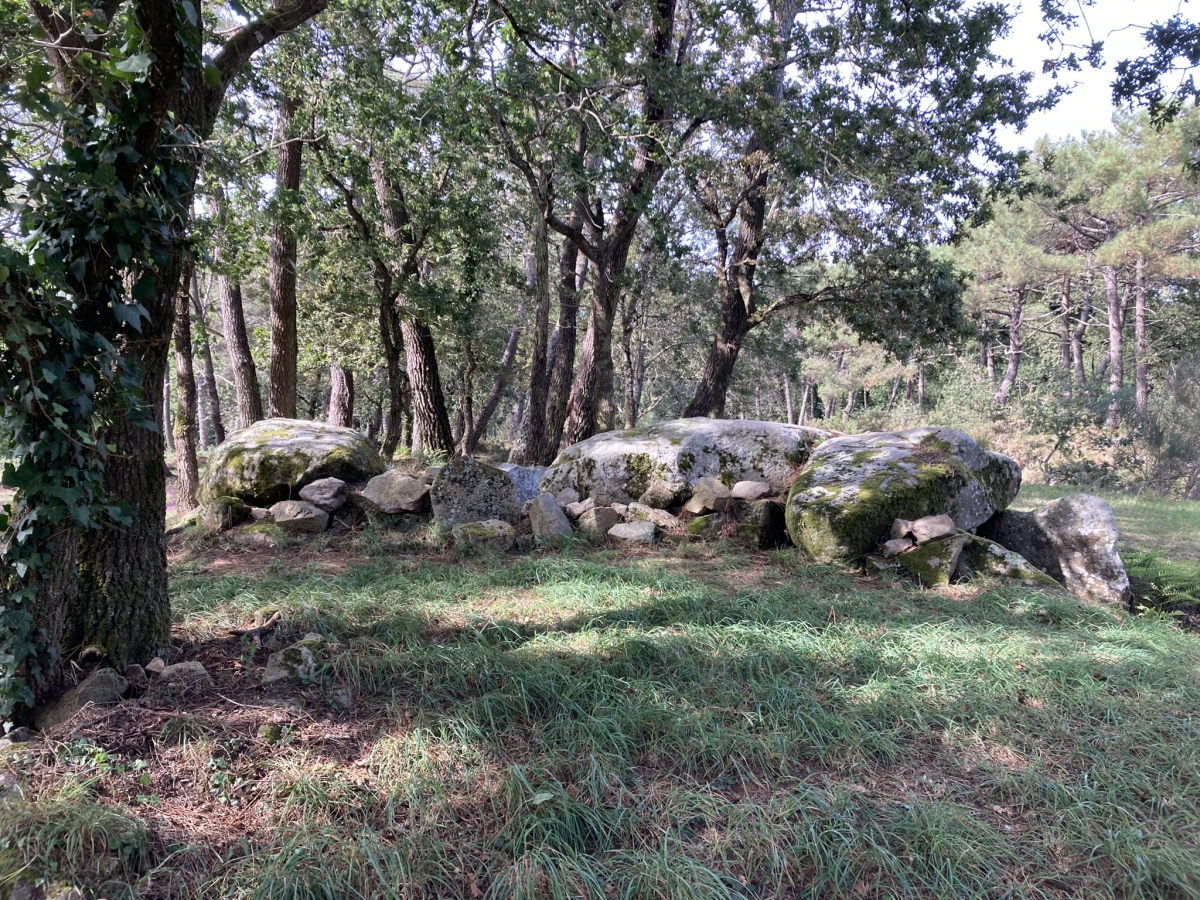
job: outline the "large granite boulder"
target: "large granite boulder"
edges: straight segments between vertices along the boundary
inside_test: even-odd
[[[1056,500],[1032,512],[1003,511],[982,526],[979,533],[1021,556],[1062,585],[1075,597],[1085,602],[1128,605],[1131,595],[1128,575],[1116,547],[1119,533],[1113,510],[1103,499],[1087,495],[1077,495]]]
[[[681,504],[691,496],[692,488],[701,478],[714,477],[729,488],[743,480],[765,481],[778,491],[787,487],[816,444],[827,438],[830,433],[810,428],[758,421],[691,418],[600,434],[564,449],[541,481],[541,489],[554,493],[570,488],[602,505],[639,501],[659,507]]]
[[[337,478],[351,483],[364,481],[386,470],[386,465],[373,444],[357,431],[320,422],[275,418],[260,421],[234,434],[212,452],[200,490],[200,502],[208,508],[227,496],[255,506],[268,507],[279,501],[296,497],[300,489],[320,479]]]
[[[1018,463],[1006,456],[984,450],[966,434],[949,428],[924,427],[900,432],[876,432],[835,438],[822,443],[791,486],[786,509],[788,530],[794,543],[821,561],[854,561],[863,557],[888,538],[894,520],[946,514],[963,530],[973,530],[1010,504],[1020,488],[1021,475]]]
[[[451,529],[460,524],[498,519],[515,526],[521,522],[521,509],[513,481],[505,471],[469,458],[455,458],[441,469],[430,488],[430,500],[434,517],[440,528]]]
[[[521,508],[528,502],[536,498],[540,493],[539,484],[548,468],[543,466],[524,466],[512,463],[500,463],[495,467],[506,472],[512,480],[517,493],[518,504]]]

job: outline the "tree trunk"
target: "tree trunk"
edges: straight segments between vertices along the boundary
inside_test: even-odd
[[[163,270],[158,272],[156,294],[145,302],[149,316],[140,333],[122,338],[122,353],[141,366],[144,401],[158,420],[157,432],[124,417],[100,430],[99,439],[120,448],[106,460],[103,483],[107,497],[129,505],[131,524],[124,528],[89,530],[80,534],[78,590],[68,599],[65,617],[67,647],[99,646],[119,672],[130,661],[142,663],[169,648],[170,612],[167,573],[165,528],[166,496],[162,410],[163,389],[183,260],[181,250],[174,253]]]
[[[782,380],[782,384],[786,414],[787,424],[792,425],[796,424],[795,414],[792,395],[790,375],[785,374]]]
[[[164,375],[162,419],[164,426],[164,432],[165,446],[167,450],[174,451],[175,447],[173,429],[172,402],[170,386],[170,374],[169,369]]]
[[[401,360],[404,353],[404,343],[398,315],[390,299],[382,299],[380,311],[380,336],[387,370],[388,408],[384,420],[381,444],[381,452],[386,461],[392,460],[403,436],[408,385]]]
[[[279,146],[276,176],[275,219],[272,229],[269,258],[270,320],[269,410],[271,417],[295,418],[297,414],[298,362],[296,275],[297,242],[293,223],[301,177],[302,142],[293,132],[298,103],[292,98],[285,97],[280,100],[278,119]]]
[[[177,411],[174,432],[176,440],[177,466],[177,506],[182,511],[194,509],[198,504],[199,476],[197,454],[197,388],[194,373],[189,299],[194,261],[190,259],[185,264],[185,273],[176,296],[173,330],[177,392]]]
[[[1113,266],[1106,266],[1102,270],[1105,285],[1108,315],[1109,353],[1109,387],[1111,399],[1105,424],[1108,429],[1115,429],[1119,423],[1120,409],[1120,393],[1123,387],[1123,361],[1122,357],[1123,345],[1123,314],[1118,281],[1119,270]]]
[[[531,450],[529,455],[534,465],[549,465],[557,455],[566,423],[577,347],[577,324],[579,308],[579,293],[586,280],[588,261],[571,240],[564,240],[560,260],[560,271],[558,291],[559,311],[554,352],[550,361],[549,390],[546,406],[545,427],[537,442],[536,451]]]
[[[918,361],[917,391],[918,412],[923,415],[925,411],[926,395],[925,372],[925,365],[924,361]]]
[[[237,405],[237,429],[241,430],[264,418],[262,400],[255,366],[247,335],[240,283],[222,274],[219,279],[225,340],[227,352],[234,381]]]
[[[1067,377],[1071,376],[1072,368],[1071,298],[1071,275],[1064,275],[1062,283],[1059,312],[1060,324],[1060,353],[1063,370]]]
[[[54,699],[60,694],[62,686],[62,653],[77,649],[64,644],[66,610],[76,588],[79,531],[72,522],[64,522],[54,535],[50,546],[51,562],[48,580],[38,589],[37,600],[33,608],[32,633],[39,651],[28,663],[29,675],[28,680],[34,699],[34,708]]]
[[[1139,419],[1147,415],[1149,390],[1147,352],[1148,348],[1147,335],[1147,308],[1145,274],[1145,259],[1140,253],[1136,260],[1135,279],[1135,413]]]
[[[459,447],[459,454],[465,456],[473,454],[499,404],[512,373],[517,353],[521,328],[519,324],[511,329],[492,388],[479,413],[470,424]],[[517,429],[518,435],[528,430],[524,427]],[[518,321],[523,317],[523,310],[518,310]],[[533,408],[529,407],[526,416],[526,421]]]
[[[550,308],[549,239],[545,209],[540,206],[535,212],[533,226],[533,268],[531,279],[535,304],[533,339],[530,358],[529,407],[516,454],[509,458],[522,465],[539,465],[546,437],[547,401],[550,391],[550,373],[548,365],[549,312]]]
[[[802,378],[801,385],[801,400],[799,412],[795,422],[802,426],[806,424],[809,415],[811,388],[807,378]]]
[[[894,383],[885,412],[891,413],[893,411],[898,394],[900,384],[902,380],[902,376],[897,376]]]
[[[437,363],[434,339],[428,325],[417,317],[405,317],[401,323],[407,362],[407,371],[413,411],[413,452],[423,451],[453,454],[454,445]]]
[[[194,271],[192,283],[192,300],[199,339],[197,343],[203,363],[203,387],[197,386],[207,398],[207,406],[211,419],[213,443],[219,445],[225,441],[225,432],[211,349],[211,334],[207,322],[205,305],[200,302],[198,275]],[[212,446],[209,442],[202,440],[202,446]]]
[[[353,426],[354,396],[353,370],[339,364],[331,364],[330,369],[331,386],[329,403],[328,420],[330,424],[348,428]]]
[[[1014,289],[1010,313],[1008,331],[1009,336],[1006,371],[994,398],[995,402],[1000,405],[1006,404],[1012,387],[1018,375],[1021,357],[1023,352],[1022,329],[1023,306],[1025,297],[1025,286]]]
[[[1090,258],[1085,269],[1083,284],[1083,293],[1079,318],[1072,334],[1071,348],[1073,368],[1076,382],[1081,385],[1085,384],[1087,379],[1084,366],[1084,337],[1093,311],[1094,271]]]

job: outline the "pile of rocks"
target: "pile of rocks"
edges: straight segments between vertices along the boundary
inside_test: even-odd
[[[815,560],[881,568],[903,566],[929,585],[984,573],[1041,585],[1059,584],[1088,602],[1126,603],[1129,596],[1128,580],[1115,547],[1117,532],[1111,509],[1094,497],[1066,498],[1030,514],[1007,510],[1022,484],[1017,462],[981,447],[966,434],[946,427],[837,436],[816,429],[742,420],[686,419],[596,436],[566,449],[551,467],[494,466],[465,457],[414,475],[385,467],[369,443],[358,433],[317,423],[269,420],[239,433],[215,452],[202,493],[209,523],[224,528],[250,518],[298,534],[323,533],[349,504],[380,525],[395,525],[425,517],[461,547],[507,551],[524,532],[544,546],[580,539],[646,547],[666,535],[682,540],[729,540],[762,550],[793,543]]]

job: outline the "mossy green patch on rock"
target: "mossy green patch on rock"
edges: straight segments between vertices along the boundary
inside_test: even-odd
[[[856,561],[875,549],[897,518],[914,519],[946,512],[963,529],[974,529],[1011,502],[1020,487],[1020,468],[1009,458],[982,450],[966,434],[943,428],[925,428],[895,433],[872,433],[831,439],[820,446],[792,485],[786,509],[788,531],[794,543],[821,561]]]
[[[674,496],[679,504],[689,499],[691,487],[702,478],[715,477],[728,487],[743,479],[769,482],[775,490],[784,490],[794,477],[797,463],[807,459],[812,448],[829,436],[826,431],[767,422],[694,418],[658,423],[652,426],[600,434],[563,451],[543,479],[540,489],[555,493],[568,488],[602,505],[636,502],[652,485]]]
[[[1061,584],[1040,570],[1019,554],[983,537],[972,536],[971,542],[964,547],[959,563],[958,574],[964,577],[988,577],[1056,591],[1066,591]]]
[[[374,445],[358,432],[319,422],[268,418],[234,434],[212,452],[200,490],[201,504],[208,507],[224,496],[259,506],[269,506],[280,500],[292,498],[304,486],[321,478],[332,477],[351,483],[364,481],[384,471],[386,467]]]
[[[912,548],[896,557],[901,566],[915,574],[924,586],[948,585],[955,572],[962,549],[970,542],[971,536],[965,533],[946,536]]]

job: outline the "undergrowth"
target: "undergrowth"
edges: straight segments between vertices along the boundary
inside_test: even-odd
[[[34,876],[106,897],[363,898],[751,898],[1192,897],[1200,894],[1200,687],[1196,663],[1200,639],[1160,615],[1134,617],[1083,606],[1063,595],[981,584],[928,591],[806,564],[793,550],[754,555],[695,546],[642,554],[583,549],[492,557],[400,556],[371,538],[354,553],[329,549],[305,558],[190,559],[175,565],[173,600],[182,655],[204,660],[219,682],[212,692],[176,703],[132,703],[57,743],[17,746],[0,763],[23,781],[23,795],[0,805],[0,884]],[[316,630],[333,640],[316,683],[268,692],[256,684],[266,655],[226,635],[266,605],[284,610],[286,637]],[[336,690],[354,696],[348,713],[329,700]],[[265,722],[278,726],[276,744],[260,739]]]

